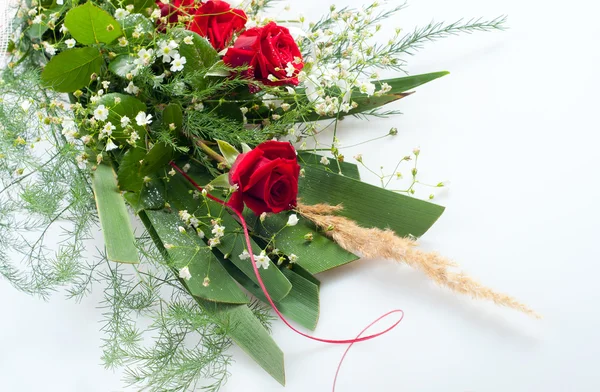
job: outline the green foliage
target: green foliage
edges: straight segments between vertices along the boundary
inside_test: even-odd
[[[84,4],[69,10],[66,15],[64,23],[75,40],[85,45],[90,45],[102,43],[109,44],[122,35],[122,31],[118,22],[107,12],[96,6],[90,0]]]
[[[116,140],[122,142],[126,140],[129,136],[130,132],[121,125],[121,119],[125,116],[130,119],[129,127],[138,132],[140,139],[144,137],[146,133],[145,127],[140,126],[136,123],[135,118],[139,112],[146,112],[147,108],[145,104],[133,96],[119,93],[108,93],[99,98],[97,105],[104,105],[109,111],[107,122],[111,122],[116,128],[116,129],[113,135]]]
[[[131,224],[124,200],[119,192],[116,175],[112,167],[104,164],[98,165],[93,175],[93,187],[96,204],[99,217],[105,242],[107,257],[110,261],[121,263],[139,263],[139,258],[135,244],[135,240]]]
[[[113,60],[109,64],[109,70],[114,74],[122,78],[127,78],[127,75],[131,73],[135,70],[136,66],[134,60],[135,62],[135,57],[129,54],[123,54],[118,56]]]
[[[89,85],[91,82],[91,75],[100,73],[103,60],[102,55],[98,49],[90,47],[91,48],[81,48],[71,49],[63,52],[54,57],[46,66],[41,75],[44,84],[58,92],[71,92]]]
[[[179,49],[181,55],[185,57],[187,61],[184,67],[183,73],[190,76],[188,80],[192,87],[197,89],[201,89],[205,87],[207,83],[203,74],[211,68],[215,63],[219,61],[219,57],[216,51],[208,41],[207,39],[193,32],[185,30],[177,31],[175,36],[182,40],[188,36],[192,36],[192,45],[185,44],[181,45]]]

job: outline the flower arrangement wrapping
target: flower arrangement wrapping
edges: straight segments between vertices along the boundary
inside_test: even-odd
[[[382,187],[361,182],[358,168],[340,153],[340,123],[347,115],[362,118],[395,115],[386,105],[410,95],[414,88],[448,74],[441,72],[381,79],[381,71],[404,72],[405,56],[413,54],[425,42],[456,33],[502,29],[505,18],[429,25],[405,34],[400,28],[385,42],[378,35],[382,22],[404,8],[374,3],[359,10],[332,7],[325,17],[307,24],[304,20],[280,22],[265,15],[273,0],[251,0],[235,5],[219,0],[24,0],[15,4],[15,17],[7,45],[8,63],[2,72],[0,114],[0,273],[19,289],[45,298],[61,287],[73,298],[82,298],[96,281],[104,288],[106,312],[103,362],[109,367],[125,367],[128,384],[152,391],[183,391],[201,385],[199,380],[213,380],[205,388],[217,391],[227,378],[228,346],[237,344],[279,383],[285,384],[284,355],[270,335],[271,310],[297,334],[328,343],[351,344],[383,335],[387,330],[369,335],[317,337],[303,330],[315,330],[319,316],[319,273],[365,257],[393,259],[419,269],[440,286],[534,315],[533,311],[510,296],[493,291],[458,270],[452,260],[420,250],[416,242],[442,214],[444,207],[416,198],[418,148],[397,163],[410,165],[410,185],[402,191],[385,189],[398,170],[381,175]],[[97,259],[87,257],[87,244],[98,222],[106,246]],[[55,251],[46,247],[48,234],[60,228],[67,235]],[[131,211],[144,227],[142,235],[133,229]],[[154,322],[144,330],[137,321],[148,316]],[[158,329],[150,346],[142,337]],[[334,134],[324,142],[323,130]],[[9,260],[25,260],[24,268]],[[366,167],[359,155],[354,161]]]

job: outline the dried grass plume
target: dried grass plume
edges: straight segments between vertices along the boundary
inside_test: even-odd
[[[299,203],[296,210],[299,214],[312,222],[343,248],[351,252],[359,252],[366,257],[391,259],[403,262],[422,271],[438,285],[447,287],[455,292],[468,295],[476,299],[486,299],[492,301],[498,305],[512,308],[540,319],[540,315],[511,296],[494,291],[461,272],[454,271],[455,263],[435,252],[426,252],[417,248],[415,239],[399,237],[391,229],[365,228],[360,226],[355,222],[347,218],[334,214],[342,209],[342,205],[332,206],[324,204],[306,205]]]

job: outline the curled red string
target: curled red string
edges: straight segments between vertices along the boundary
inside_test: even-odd
[[[399,309],[390,311],[376,319],[365,328],[353,339],[325,339],[312,336],[300,331],[291,325],[285,317],[280,312],[269,294],[260,274],[253,254],[249,232],[246,222],[242,214],[229,206],[226,202],[208,193],[207,192],[206,197],[230,209],[239,219],[244,232],[244,236],[256,278],[263,293],[271,306],[280,319],[292,330],[298,334],[312,340],[325,343],[338,344],[349,344],[344,353],[338,365],[333,384],[333,392],[335,389],[338,375],[342,364],[348,352],[354,343],[370,340],[382,335],[394,329],[402,320],[404,315],[403,311]],[[363,336],[361,335],[374,325],[386,317],[396,313],[401,313],[400,318],[392,325],[388,328],[380,332],[371,335]],[[170,162],[170,165],[181,174],[199,191],[204,190],[187,173],[177,166],[174,162]]]

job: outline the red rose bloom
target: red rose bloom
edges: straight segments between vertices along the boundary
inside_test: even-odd
[[[249,77],[256,79],[268,85],[280,85],[289,84],[298,85],[298,74],[304,66],[299,48],[286,27],[278,26],[275,22],[271,22],[264,27],[248,29],[237,38],[233,47],[228,50],[223,59],[226,64],[232,67],[249,66],[248,70],[243,72]]]
[[[245,204],[257,215],[267,212],[277,213],[294,208],[297,204],[298,182],[300,167],[297,162],[297,157],[294,149],[289,142],[267,141],[259,145],[251,151],[239,155],[233,165],[229,174],[230,184],[238,186],[238,190],[233,193],[228,204],[237,211],[242,212]]]
[[[202,36],[207,38],[215,49],[219,51],[223,50],[232,38],[233,34],[243,30],[247,21],[247,17],[244,11],[240,9],[232,9],[227,2],[215,0],[216,1],[209,0],[198,7],[192,20],[188,25],[187,29],[197,33]]]

